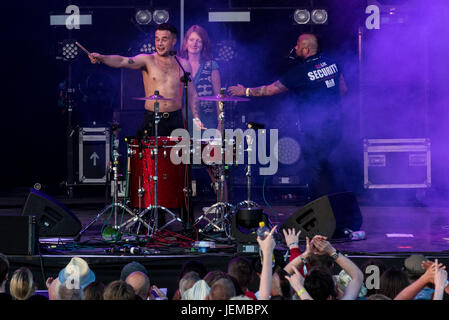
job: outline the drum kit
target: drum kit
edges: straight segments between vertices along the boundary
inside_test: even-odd
[[[167,208],[175,208],[186,209],[186,199],[189,195],[186,183],[189,187],[192,181],[186,181],[186,165],[173,163],[169,157],[174,148],[178,147],[181,137],[170,137],[158,136],[158,124],[161,118],[159,107],[160,101],[174,101],[161,95],[156,90],[154,95],[135,99],[154,101],[154,135],[140,139],[134,138],[125,138],[127,145],[127,160],[126,180],[127,196],[120,202],[118,193],[119,187],[118,159],[119,155],[117,149],[113,149],[112,169],[113,178],[112,182],[113,198],[112,203],[108,205],[78,233],[75,239],[79,239],[84,232],[109,210],[113,211],[114,216],[113,233],[116,237],[109,240],[118,240],[123,230],[129,230],[137,224],[137,234],[142,226],[147,229],[146,236],[151,238],[159,229],[164,229],[173,222],[187,223]],[[192,224],[201,232],[212,231],[225,234],[228,239],[232,239],[231,231],[232,215],[238,210],[252,210],[258,207],[256,203],[250,200],[250,172],[248,167],[247,175],[248,199],[235,206],[225,201],[224,193],[226,178],[224,161],[226,141],[224,128],[225,110],[224,106],[225,102],[237,102],[250,101],[246,98],[227,96],[222,88],[219,95],[198,97],[197,100],[217,102],[219,107],[218,122],[221,132],[221,141],[215,141],[216,145],[211,148],[212,152],[221,152],[221,161],[217,163],[212,161],[216,174],[216,186],[217,202],[205,210]],[[196,152],[204,152],[204,148],[213,145],[214,140],[200,141],[201,150],[194,148],[188,149],[189,157]],[[127,220],[118,222],[118,218],[120,209],[132,216]],[[163,219],[163,225],[159,226],[159,214],[166,214],[171,218],[166,223]],[[209,158],[217,159],[217,154]],[[187,152],[181,148],[180,152]],[[192,146],[198,146],[194,142]]]

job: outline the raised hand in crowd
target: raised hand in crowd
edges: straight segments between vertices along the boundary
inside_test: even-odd
[[[284,229],[282,230],[284,235],[285,241],[289,249],[298,248],[299,248],[298,239],[299,241],[299,235],[301,234],[301,230],[296,233],[294,228],[287,228],[289,229]]]
[[[278,226],[276,226],[271,229],[270,233],[266,236],[263,241],[259,236],[257,240],[262,251],[263,258],[262,265],[262,270],[260,279],[259,294],[258,300],[269,300],[270,296],[272,277],[272,257],[274,248],[276,244],[273,238],[273,234]]]
[[[421,264],[421,266],[423,270],[427,270],[431,267],[435,265],[434,264],[435,262],[428,260],[427,261],[423,261]],[[447,269],[446,268],[446,266],[442,265],[444,264],[439,264],[439,268]]]
[[[306,247],[304,252],[303,253],[292,260],[284,267],[284,269],[288,274],[292,275],[295,271],[298,268],[306,263],[306,258],[310,255],[312,254],[312,248],[310,240],[307,236],[306,238]]]
[[[353,262],[338,251],[326,240],[324,240],[324,237],[313,237],[312,243],[314,250],[319,254],[327,254],[332,257],[337,264],[350,276],[351,280],[347,286],[341,300],[355,300],[358,296],[363,283],[363,274],[359,268]]]
[[[328,242],[326,237],[324,237],[317,235],[312,239],[311,244],[311,249],[314,254],[319,254],[321,255],[326,254],[330,255],[337,250]]]
[[[445,266],[439,267],[437,258],[435,261],[435,271],[434,280],[435,290],[433,300],[442,300],[443,298],[444,293],[447,281],[447,271],[445,270]]]
[[[402,290],[393,300],[413,300],[418,293],[425,287],[430,283],[434,283],[435,279],[435,275],[436,271],[440,269],[445,270],[445,266],[439,262],[436,258],[435,262],[428,263],[428,261],[422,263],[422,267],[426,270],[424,274],[419,278],[411,284]]]
[[[289,282],[291,286],[294,290],[295,292],[301,300],[313,300],[304,287],[304,278],[295,267],[294,269],[294,273],[290,275],[285,277]]]
[[[156,285],[152,285],[150,289],[150,293],[151,292],[149,296],[150,300],[157,300],[155,299],[162,300],[168,300],[168,298],[164,293],[164,292],[159,289]],[[153,294],[153,290],[156,294],[157,296],[156,298]]]

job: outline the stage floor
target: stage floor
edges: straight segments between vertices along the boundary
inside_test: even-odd
[[[394,205],[388,204],[379,205],[365,204],[362,198],[359,202],[363,220],[361,230],[365,231],[367,239],[359,241],[333,241],[336,248],[347,253],[363,253],[367,254],[423,252],[442,253],[449,253],[449,206],[442,202],[437,206],[426,206],[407,203]],[[56,197],[58,201],[63,203],[76,214],[83,226],[96,216],[105,206],[105,200],[100,197],[92,198],[70,199],[63,197]],[[273,206],[269,207],[261,205],[265,213],[269,215],[271,220],[281,226],[300,206]],[[12,197],[8,198],[2,197],[0,201],[0,215],[10,215],[20,214],[26,197]],[[101,229],[104,219],[109,216],[109,212],[104,214],[102,218],[85,232],[81,240],[85,241],[91,239],[101,239]],[[202,212],[202,208],[208,204],[194,202],[196,219]],[[171,227],[181,230],[181,225],[175,222]],[[125,214],[124,219],[130,218],[129,214]]]

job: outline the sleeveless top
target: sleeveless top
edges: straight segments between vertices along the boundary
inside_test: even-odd
[[[209,60],[201,63],[197,72],[193,80],[198,97],[205,96],[210,96],[214,95],[212,81],[212,71],[220,69],[217,62],[213,60]],[[217,128],[217,106],[216,102],[210,101],[198,101],[199,111],[201,120],[207,128]]]

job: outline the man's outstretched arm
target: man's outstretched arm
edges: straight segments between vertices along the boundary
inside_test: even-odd
[[[97,53],[90,53],[89,57],[92,63],[103,63],[108,66],[115,68],[119,68],[140,69],[146,66],[145,60],[148,55],[144,54],[141,54],[134,57],[125,57],[117,55],[104,55]]]
[[[270,96],[282,93],[288,91],[288,87],[285,87],[279,80],[271,84],[253,88],[246,88],[239,84],[236,86],[232,86],[228,88],[228,93],[233,96],[254,96],[259,97],[266,96]]]

